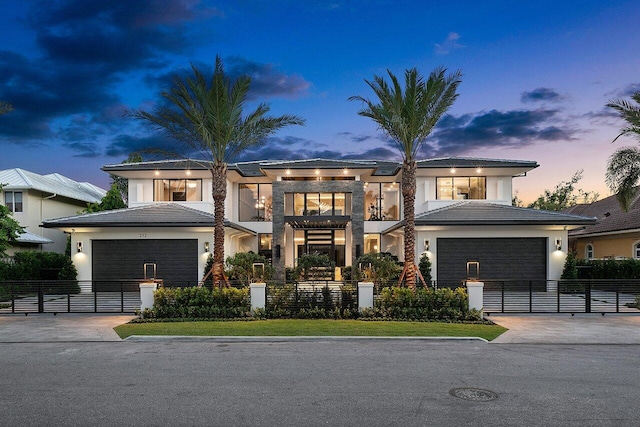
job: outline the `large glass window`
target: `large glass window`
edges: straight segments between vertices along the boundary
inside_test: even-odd
[[[272,221],[272,184],[239,184],[239,221]]]
[[[486,177],[440,177],[436,179],[437,191],[436,198],[439,200],[461,200],[470,199],[481,200],[486,199]]]
[[[269,260],[273,259],[272,258],[272,234],[258,234],[258,253],[263,256]]]
[[[364,188],[365,196],[364,204],[365,210],[365,220],[371,221],[390,220],[399,220],[400,215],[399,208],[399,183],[366,183]]]
[[[376,253],[380,253],[380,234],[364,234],[364,254]]]
[[[5,205],[9,211],[14,212],[23,212],[23,193],[20,191],[5,191]]]
[[[347,216],[351,215],[351,193],[287,193],[285,196],[285,215],[296,216]]]
[[[154,201],[202,201],[202,181],[198,179],[161,179],[157,180],[154,180]]]

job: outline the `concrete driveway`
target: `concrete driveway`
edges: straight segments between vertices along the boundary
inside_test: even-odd
[[[0,343],[21,342],[56,342],[79,341],[87,342],[96,341],[122,341],[113,329],[116,325],[125,324],[136,317],[132,315],[92,314],[60,314],[56,315],[48,314],[31,314],[27,316],[19,315],[6,315],[0,316]]]
[[[572,316],[568,314],[529,314],[524,315],[494,314],[486,317],[495,323],[510,329],[491,343],[564,344],[640,344],[640,315],[622,314],[607,314],[603,316],[599,314],[576,314]]]

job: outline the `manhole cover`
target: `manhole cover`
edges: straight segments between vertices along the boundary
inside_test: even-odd
[[[489,390],[474,388],[455,388],[448,391],[451,396],[470,401],[485,402],[494,400],[498,398],[498,396],[496,393]]]

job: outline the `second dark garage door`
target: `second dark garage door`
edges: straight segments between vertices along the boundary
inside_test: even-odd
[[[114,281],[126,279],[133,280],[141,280],[144,276],[144,263],[149,262],[157,263],[157,278],[163,279],[165,284],[174,285],[195,284],[198,280],[198,243],[196,239],[165,240],[161,239],[145,239],[143,240],[93,240],[92,245],[92,274],[94,282],[105,281],[99,286],[107,290],[106,281]]]
[[[547,238],[467,238],[463,239],[445,238],[438,238],[437,243],[437,280],[440,285],[457,286],[467,278],[467,261],[479,261],[479,275],[481,280],[511,280],[545,282],[547,270]]]

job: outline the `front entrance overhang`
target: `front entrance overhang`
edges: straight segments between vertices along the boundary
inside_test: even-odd
[[[351,220],[350,216],[285,216],[285,222],[295,229],[345,229],[348,224]]]

